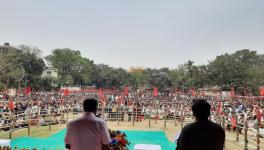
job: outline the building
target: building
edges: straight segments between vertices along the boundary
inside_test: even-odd
[[[4,43],[4,45],[0,45],[0,56],[5,56],[11,54],[15,54],[20,52],[20,50],[12,46],[11,47],[9,43]]]
[[[210,87],[200,88],[198,89],[198,93],[202,94],[200,93],[202,93],[207,96],[221,96],[222,94],[222,89],[219,87],[217,86],[213,86],[215,87]]]
[[[57,79],[58,78],[58,74],[57,70],[51,67],[46,67],[43,72],[41,76],[43,78],[48,77]]]
[[[143,67],[129,67],[128,72],[135,72],[140,71],[144,71],[145,68]]]

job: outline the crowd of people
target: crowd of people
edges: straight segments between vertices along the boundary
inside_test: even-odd
[[[154,96],[152,92],[144,91],[139,91],[135,92],[131,91],[125,94],[121,91],[102,92],[100,93],[78,92],[70,92],[66,94],[63,92],[33,92],[27,95],[22,94],[12,97],[2,94],[0,94],[5,96],[0,97],[0,116],[1,120],[0,125],[3,129],[8,129],[8,125],[12,122],[10,115],[13,114],[13,121],[15,121],[17,126],[27,125],[27,121],[29,118],[33,120],[33,124],[43,125],[47,125],[47,120],[44,118],[48,116],[63,116],[61,117],[54,118],[53,123],[66,122],[63,113],[70,111],[77,113],[82,112],[82,104],[84,99],[88,97],[97,97],[100,101],[100,108],[97,114],[106,120],[112,121],[117,119],[117,114],[120,120],[131,120],[133,115],[137,117],[136,120],[141,122],[144,117],[150,115],[152,119],[164,119],[165,116],[172,119],[183,116],[187,117],[192,115],[191,107],[193,97],[199,98],[198,97],[206,99],[211,106],[212,106],[210,119],[216,122],[222,121],[224,116],[226,130],[236,130],[237,127],[241,131],[247,121],[248,128],[256,129],[259,124],[261,130],[263,117],[261,101],[246,99],[242,97],[238,98],[226,98],[214,96],[204,96],[198,95],[194,96],[189,94],[166,92],[160,92]],[[10,109],[10,101],[13,101],[13,109]]]

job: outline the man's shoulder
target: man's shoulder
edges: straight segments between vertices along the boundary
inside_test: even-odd
[[[195,127],[196,125],[196,123],[194,122],[189,124],[188,124],[182,128],[182,131],[187,131]]]
[[[97,117],[89,117],[89,118],[85,116],[80,116],[82,117],[76,118],[69,122],[71,123],[68,124],[73,124],[84,121],[85,120],[89,120],[95,122],[101,123],[105,123],[106,122],[102,119]]]
[[[224,129],[218,124],[211,121],[209,121],[211,126],[215,129],[219,131],[224,132]]]

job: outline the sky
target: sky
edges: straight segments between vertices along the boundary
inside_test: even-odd
[[[216,56],[226,53],[232,53],[237,50],[246,49],[255,50],[264,55],[264,0],[145,0],[41,0],[0,0],[0,45],[6,42],[16,46],[22,44],[39,47],[42,51],[44,56],[51,54],[52,50],[58,48],[69,48],[81,51],[83,56],[93,60],[97,64],[102,63],[117,67],[121,67],[127,69],[131,66],[140,66],[154,68],[160,68],[164,67],[175,68],[179,65],[191,60],[198,65],[206,64],[216,58]]]

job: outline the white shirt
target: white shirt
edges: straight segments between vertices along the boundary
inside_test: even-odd
[[[86,113],[86,114],[79,118],[69,123],[65,139],[65,144],[70,144],[71,150],[101,150],[102,148],[102,144],[106,145],[107,144],[111,143],[111,139],[105,121],[101,119],[96,117],[93,113]]]

